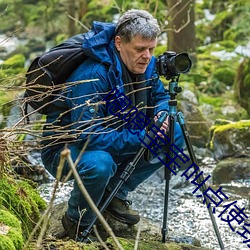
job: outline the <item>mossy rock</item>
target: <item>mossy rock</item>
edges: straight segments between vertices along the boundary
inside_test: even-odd
[[[37,191],[28,181],[24,180],[18,180],[11,177],[3,174],[0,179],[0,207],[3,207],[9,211],[14,215],[21,221],[21,224],[24,238],[26,239],[31,231],[32,231],[35,225],[39,219],[41,215],[41,211],[45,210],[46,206],[46,202],[41,198]]]
[[[244,120],[236,122],[231,122],[225,125],[215,125],[211,127],[210,134],[210,143],[209,148],[214,152],[214,156],[216,159],[220,159],[245,153],[246,149],[250,147],[250,120]]]
[[[0,249],[9,250],[17,250],[21,249],[24,243],[24,240],[22,234],[21,224],[17,217],[12,214],[8,211],[3,209],[0,209]]]
[[[230,91],[226,91],[225,93],[219,96],[212,96],[202,93],[199,94],[199,101],[200,107],[202,111],[208,120],[209,120],[213,123],[218,119],[225,119],[225,118],[231,121],[237,121],[245,119],[248,119],[248,115],[246,110],[239,105],[235,99],[233,95]]]
[[[153,240],[149,239],[150,240],[145,239],[141,240],[139,238],[138,246],[138,250],[153,250],[151,249],[158,250],[205,250],[209,248],[199,247],[182,243],[169,242],[163,243],[160,241]],[[134,249],[135,241],[134,239],[130,239],[118,238],[118,239],[124,250],[132,250]],[[114,239],[109,238],[106,242],[111,244],[114,245],[113,240]]]

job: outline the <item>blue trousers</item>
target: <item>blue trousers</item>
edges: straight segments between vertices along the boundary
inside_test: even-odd
[[[77,171],[83,183],[96,205],[100,203],[105,190],[112,190],[120,180],[120,176],[127,164],[133,159],[135,155],[131,155],[117,156],[101,150],[93,150],[89,151],[85,151],[82,155],[77,165]],[[159,160],[153,164],[145,160],[142,156],[126,183],[123,183],[116,196],[121,199],[125,200],[129,192],[133,191],[140,184],[144,181],[163,165]],[[86,209],[82,218],[81,219],[81,226],[87,226],[93,221],[94,214],[83,196],[76,182],[74,182],[74,186],[68,203],[68,216],[77,222],[80,217],[80,212]],[[42,158],[45,168],[54,176],[56,176],[57,169],[59,162],[61,149],[55,150],[51,147],[42,151]],[[185,145],[179,124],[176,122],[175,129],[175,145],[181,149]],[[74,143],[68,145],[71,152],[71,156],[74,162],[80,153],[81,149],[77,147]],[[66,163],[63,170],[63,175],[66,175],[70,169],[69,165]]]

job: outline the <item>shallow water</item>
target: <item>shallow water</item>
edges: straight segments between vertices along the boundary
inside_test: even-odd
[[[184,177],[180,177],[181,173],[176,176],[173,176],[170,181],[168,209],[168,219],[167,223],[169,231],[169,237],[179,239],[184,239],[184,236],[195,237],[200,241],[202,246],[216,250],[220,249],[206,205],[202,203],[203,199],[196,197],[199,191],[194,195],[192,193],[196,187],[192,184],[186,181]],[[236,233],[237,227],[242,229],[243,223],[231,223],[235,229],[234,233],[228,223],[221,220],[218,216],[224,209],[222,206],[231,202],[237,201],[237,206],[246,209],[246,215],[250,217],[248,194],[250,191],[250,180],[244,181],[233,182],[228,185],[223,185],[223,191],[230,199],[223,202],[221,206],[217,207],[214,216],[226,250],[244,250],[249,249],[247,243],[243,243],[244,238]],[[133,202],[133,208],[139,211],[141,216],[149,219],[160,228],[162,227],[162,221],[164,210],[165,181],[161,170],[137,188],[136,192],[132,192],[129,197]],[[68,199],[72,188],[72,181],[60,187],[57,193],[55,202],[58,203]],[[205,158],[202,162],[200,169],[204,171],[204,176],[210,175],[216,163],[210,158]],[[41,194],[45,200],[49,201],[53,187],[53,182],[45,184],[42,184],[39,189]],[[212,189],[217,190],[218,186]],[[225,212],[224,219],[227,214]]]

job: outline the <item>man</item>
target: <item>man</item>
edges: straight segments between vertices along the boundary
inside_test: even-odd
[[[47,124],[44,129],[44,148],[42,152],[42,159],[47,170],[55,177],[61,153],[66,142],[74,162],[77,158],[77,170],[85,186],[96,205],[100,203],[116,185],[123,170],[133,158],[141,146],[141,142],[145,136],[146,130],[133,123],[129,123],[132,119],[125,119],[131,110],[137,110],[147,120],[156,120],[162,111],[168,111],[168,105],[169,95],[165,91],[162,83],[159,79],[155,69],[155,60],[153,53],[157,43],[157,37],[160,31],[157,21],[152,15],[145,11],[139,10],[130,10],[123,14],[116,25],[109,23],[94,22],[91,30],[87,33],[83,42],[87,57],[68,79],[68,88],[61,92],[62,96],[55,102],[53,110],[47,117]],[[131,203],[127,199],[128,193],[136,189],[135,188],[163,165],[158,161],[154,163],[146,160],[142,157],[130,177],[122,186],[106,210],[111,215],[122,222],[133,225],[139,222],[140,218],[138,214],[130,208]],[[68,204],[68,210],[62,220],[63,225],[70,238],[81,237],[81,232],[92,222],[94,215],[80,191],[75,181]],[[175,124],[175,144],[180,148],[184,147],[184,143],[178,123]],[[67,175],[70,169],[66,162],[63,171],[63,176]],[[162,126],[162,130],[167,132],[168,128],[167,118]],[[113,89],[115,90],[112,99],[108,98]],[[80,219],[80,229],[78,233],[76,229]],[[130,103],[126,104],[125,95]],[[85,146],[84,154],[80,153]],[[83,80],[91,81],[77,83]]]

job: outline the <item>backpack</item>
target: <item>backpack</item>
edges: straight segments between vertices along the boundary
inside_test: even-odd
[[[66,79],[70,76],[73,71],[81,64],[86,57],[82,43],[84,39],[85,34],[79,34],[72,37],[65,41],[61,44],[51,49],[47,52],[40,56],[34,59],[34,60],[29,67],[26,73],[26,86],[24,95],[25,105],[25,114],[27,115],[29,105],[35,110],[41,114],[47,114],[51,108],[55,97],[59,97],[58,93],[62,88],[65,84]]]

